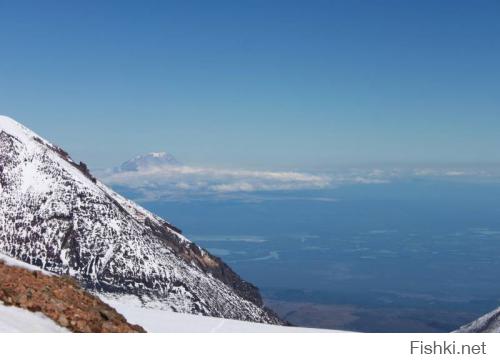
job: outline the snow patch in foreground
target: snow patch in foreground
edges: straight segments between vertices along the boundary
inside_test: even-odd
[[[255,323],[196,315],[179,313],[142,306],[138,298],[130,295],[122,296],[98,295],[103,301],[114,308],[126,318],[129,323],[141,325],[146,331],[153,333],[337,333],[342,331],[303,328],[279,326],[275,325]]]
[[[69,331],[59,326],[50,319],[41,313],[35,312],[29,312],[31,311],[11,306],[6,306],[2,303],[0,303],[0,333],[67,333]]]
[[[37,271],[42,273],[46,275],[53,276],[54,274],[48,271],[44,270],[37,266],[36,266],[26,263],[2,253],[0,253],[0,261],[4,262],[7,266],[18,267],[31,271]]]

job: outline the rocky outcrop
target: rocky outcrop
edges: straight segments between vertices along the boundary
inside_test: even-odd
[[[18,267],[9,266],[0,260],[0,300],[6,305],[10,305],[36,312],[41,312],[61,326],[73,332],[100,333],[123,333],[144,332],[144,329],[137,325],[129,324],[126,319],[112,308],[104,303],[98,298],[86,292],[71,278],[45,274],[38,271],[31,271]]]

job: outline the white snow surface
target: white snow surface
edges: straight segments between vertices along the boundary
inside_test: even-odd
[[[461,333],[500,333],[500,307],[491,312],[487,314],[468,324],[463,326],[454,332]]]
[[[218,318],[173,312],[159,309],[151,306],[147,307],[134,296],[123,296],[104,295],[102,294],[98,296],[106,303],[114,308],[126,318],[129,323],[141,325],[147,332],[154,333],[338,333],[342,331],[291,327],[273,325]]]
[[[11,306],[6,306],[2,303],[0,303],[0,333],[69,333],[67,329],[61,327],[41,313],[35,312]]]
[[[4,262],[6,265],[10,266],[23,268],[30,271],[37,271],[43,273],[41,274],[50,275],[55,275],[51,273],[36,266],[23,262],[19,260],[6,255],[2,253],[0,253],[0,261]]]

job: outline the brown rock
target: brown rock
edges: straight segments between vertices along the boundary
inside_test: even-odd
[[[67,318],[65,317],[67,316],[62,315],[60,316],[59,317],[57,321],[62,327],[67,327],[69,324],[69,322]]]
[[[40,272],[33,272],[18,267],[8,266],[0,261],[0,300],[6,305],[13,305],[33,311],[40,311],[60,325],[74,332],[145,332],[142,327],[129,324],[126,319],[112,308],[104,303],[97,297],[92,295],[81,289],[77,283],[69,277],[53,276],[46,275]]]

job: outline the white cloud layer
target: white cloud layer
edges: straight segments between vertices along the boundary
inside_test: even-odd
[[[357,168],[345,169],[329,174],[316,174],[291,171],[266,171],[239,169],[196,167],[180,165],[163,165],[165,166],[143,168],[136,171],[109,171],[100,175],[104,182],[113,186],[120,186],[132,189],[140,195],[142,199],[153,200],[190,195],[207,196],[211,195],[228,196],[240,193],[325,189],[348,184],[378,184],[411,178],[434,178],[443,179],[489,178],[499,174],[484,170],[465,168],[439,168],[435,167],[405,168]]]
[[[125,186],[136,189],[160,192],[161,191],[167,192],[179,191],[205,193],[226,193],[285,190],[312,189],[326,188],[331,185],[331,178],[327,176],[295,172],[258,171],[241,169],[237,170],[183,166],[166,166],[144,169],[136,171],[108,173],[102,176],[103,180],[108,184]]]

